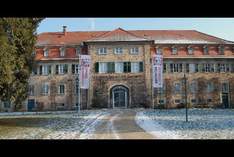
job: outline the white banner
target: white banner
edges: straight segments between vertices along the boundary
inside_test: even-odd
[[[158,88],[162,88],[163,86],[163,56],[161,55],[153,55],[152,58],[152,70],[153,68],[152,73],[153,83],[153,87]]]
[[[80,77],[80,88],[84,89],[88,89],[89,88],[89,84],[90,70],[91,59],[90,55],[80,55],[80,61],[79,59],[80,69],[79,75]]]

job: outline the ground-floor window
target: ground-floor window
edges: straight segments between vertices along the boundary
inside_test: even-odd
[[[49,84],[48,83],[44,83],[42,86],[42,94],[44,95],[48,95],[49,91]]]
[[[10,102],[8,101],[4,101],[3,105],[4,103],[4,108],[10,108],[11,106]]]
[[[58,93],[60,94],[64,94],[65,92],[65,86],[66,85],[63,84],[59,85],[58,91],[59,89]]]

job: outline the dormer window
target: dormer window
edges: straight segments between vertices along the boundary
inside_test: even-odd
[[[178,50],[179,49],[175,46],[173,46],[172,49],[172,54],[175,55],[177,54]]]
[[[193,49],[194,51],[193,47],[190,46],[186,49],[188,49],[188,54],[191,55],[193,54]]]
[[[97,52],[99,53],[97,54],[104,55],[102,54],[107,54],[107,49],[104,47],[100,48],[98,48]]]
[[[208,46],[204,46],[203,49],[203,51],[204,55],[208,55],[209,54],[209,50]]]
[[[162,53],[162,48],[158,47],[156,49],[156,54],[161,55]]]
[[[82,48],[78,47],[76,49],[76,56],[79,56],[81,53],[81,49]]]
[[[65,55],[65,47],[61,47],[60,50],[60,57],[64,57]]]
[[[117,54],[122,54],[123,53],[123,49],[120,47],[118,47],[114,49],[114,53]]]
[[[225,46],[221,45],[218,47],[219,53],[220,55],[224,55],[224,47]]]
[[[48,57],[49,54],[49,50],[46,48],[45,47],[43,54],[44,57]]]

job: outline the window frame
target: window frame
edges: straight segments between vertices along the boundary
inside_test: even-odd
[[[139,47],[134,47],[130,48],[130,54],[135,55],[139,54]],[[136,50],[137,50],[137,51],[136,52]]]
[[[44,83],[42,84],[42,93],[43,95],[49,95],[49,83],[46,82],[46,83]],[[46,90],[46,89],[48,89]],[[47,87],[47,88],[46,87]]]
[[[99,47],[97,51],[99,55],[106,55],[107,53],[107,48],[105,47],[100,47],[100,49]]]
[[[59,51],[60,49],[59,55],[60,53],[60,57],[65,57],[66,49],[65,47],[60,47],[60,48]]]
[[[178,47],[176,46],[172,46],[171,49],[172,50],[171,53],[173,55],[177,55],[178,53]]]
[[[59,84],[58,89],[58,94],[61,95],[65,95],[65,84]],[[61,89],[63,89],[63,92],[61,92]],[[61,88],[62,87],[64,88]]]
[[[121,47],[115,47],[114,50],[114,54],[120,55],[123,54],[123,48]],[[120,50],[121,50],[121,51],[120,52]]]
[[[49,49],[48,48],[44,48],[43,51],[43,55],[44,57],[48,57],[49,55]]]

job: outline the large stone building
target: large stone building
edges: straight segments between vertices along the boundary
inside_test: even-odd
[[[67,32],[65,26],[62,32],[52,32],[39,34],[36,46],[35,57],[37,65],[29,81],[30,85],[28,101],[25,104],[24,110],[56,110],[73,109],[77,106],[78,88],[76,84],[76,75],[78,71],[79,54],[86,54],[91,55],[90,89],[86,90],[84,88],[81,92],[81,100],[82,108],[101,107],[115,108],[116,107],[153,107],[151,106],[171,108],[179,107],[184,103],[186,98],[190,106],[196,107],[222,107],[229,108],[234,106],[234,42],[225,40],[193,30],[124,30],[120,28],[112,31],[95,31],[73,32]],[[152,92],[152,79],[151,56],[156,53],[162,54],[164,65],[163,69],[164,87],[161,89],[155,89]],[[186,79],[186,95],[185,92],[185,83],[184,74]]]

